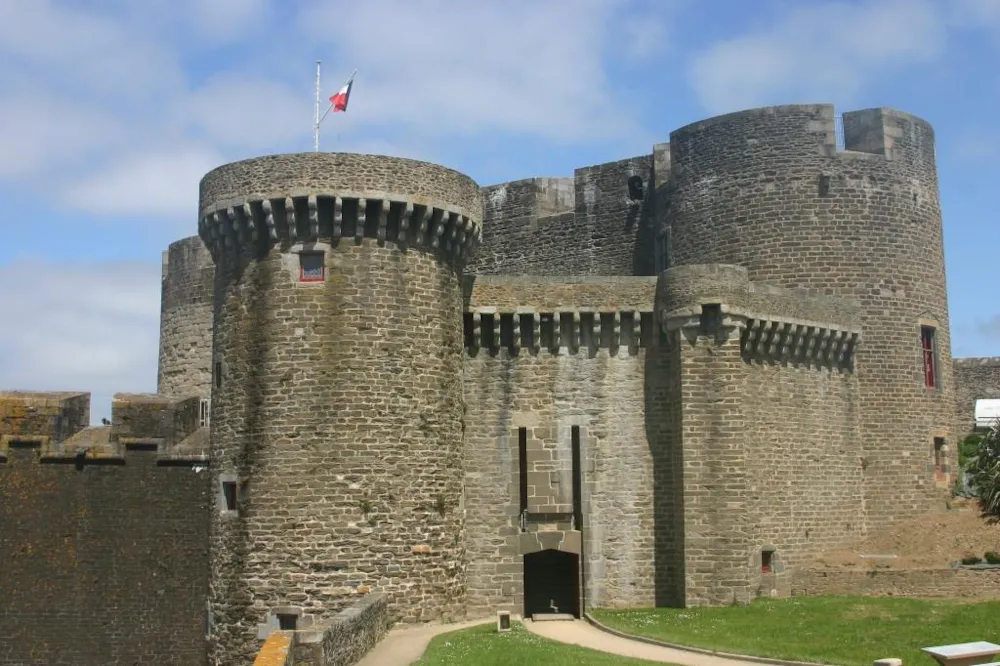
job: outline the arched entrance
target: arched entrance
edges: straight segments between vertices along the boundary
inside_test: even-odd
[[[524,617],[530,617],[536,614],[569,614],[580,618],[579,569],[578,554],[552,549],[547,549],[524,555]]]

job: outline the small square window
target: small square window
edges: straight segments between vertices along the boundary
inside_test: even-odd
[[[277,617],[279,625],[279,629],[283,631],[292,631],[296,630],[298,617],[298,615],[278,613]]]
[[[300,261],[300,282],[319,282],[324,281],[325,277],[324,253],[310,252],[312,253],[302,253],[299,255]]]

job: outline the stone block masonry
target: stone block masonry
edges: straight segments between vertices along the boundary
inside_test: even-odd
[[[142,432],[137,426],[143,419],[133,418],[127,427],[52,428],[57,410],[33,425],[11,423],[10,415],[61,405],[74,415],[70,422],[79,425],[89,422],[89,393],[73,396],[5,395],[0,465],[0,550],[5,554],[0,573],[0,620],[5,632],[0,645],[0,662],[3,666],[104,664],[120,665],[151,662],[182,665],[206,664],[205,633],[208,574],[208,478],[203,455],[178,456],[175,444],[193,435],[179,430]],[[118,417],[152,411],[172,413],[196,408],[166,401],[153,407],[153,400],[131,401],[119,394],[113,414]]]
[[[461,616],[466,606],[464,512],[462,506],[462,259],[480,221],[478,186],[463,175],[422,162],[356,155],[303,154],[221,166],[202,181],[203,237],[216,258],[212,483],[239,485],[234,509],[219,491],[212,532],[212,657],[227,664],[250,661],[275,614],[294,616],[299,627],[327,622],[362,595],[380,591],[386,595],[391,620],[422,621]],[[220,206],[245,211],[245,201],[232,199],[240,192],[267,198],[250,206],[250,214],[224,215],[239,225],[218,224]],[[320,260],[307,281],[302,257],[310,254]]]
[[[158,381],[157,393],[167,395],[196,395],[207,399],[211,394],[211,366],[214,266],[211,256],[199,236],[193,236],[171,244],[164,254],[163,271],[161,286],[161,308]]]
[[[857,348],[856,367],[859,395],[857,410],[864,446],[860,471],[863,476],[865,529],[877,529],[903,517],[942,505],[951,484],[935,472],[935,455],[945,454],[949,468],[955,463],[954,392],[940,212],[932,130],[924,120],[883,108],[844,113],[846,151],[836,151],[833,107],[818,105],[763,108],[716,117],[684,127],[670,134],[670,205],[661,223],[670,228],[670,265],[721,263],[745,266],[751,280],[855,301],[860,305],[863,343]],[[924,355],[922,336],[929,331],[931,351]],[[932,380],[926,379],[925,356],[930,360]]]
[[[1000,399],[1000,357],[984,357],[955,359],[953,363],[956,393],[956,431],[959,436],[972,432],[975,426],[975,404],[977,399]]]

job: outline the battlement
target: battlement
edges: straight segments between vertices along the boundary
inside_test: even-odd
[[[395,243],[403,247],[439,251],[459,260],[469,256],[481,237],[482,203],[477,184],[466,176],[437,165],[399,158],[341,153],[302,153],[257,158],[225,165],[207,174],[201,181],[199,233],[215,259],[223,250],[249,246],[260,252],[272,242],[294,243],[308,240],[354,238],[357,243],[366,237]]]
[[[535,177],[496,184],[481,188],[484,204],[484,214],[488,215],[505,208],[511,214],[527,216],[536,219],[573,212],[575,208],[575,179],[562,177]]]
[[[925,120],[904,112],[882,107],[843,112],[844,150],[838,150],[835,107],[829,104],[760,107],[713,117],[684,126],[671,133],[670,142],[673,160],[683,162],[686,154],[693,150],[722,150],[724,145],[752,153],[761,152],[776,157],[780,154],[794,154],[844,158],[879,157],[887,161],[906,161],[934,165],[934,134],[932,126]]]
[[[741,328],[741,351],[745,359],[783,363],[802,363],[852,370],[854,354],[861,340],[861,305],[847,300],[823,296],[806,291],[750,282],[746,269],[737,265],[681,265],[662,273],[657,295],[657,308],[660,324],[666,333],[681,329],[702,329],[713,324]]]
[[[178,399],[152,394],[115,394],[112,404],[112,420],[110,425],[90,427],[90,393],[0,392],[0,463],[8,460],[11,448],[34,448],[41,462],[75,462],[79,464],[103,462],[124,462],[127,450],[154,450],[159,464],[207,461],[208,445],[208,431],[200,426],[201,400],[197,397]]]

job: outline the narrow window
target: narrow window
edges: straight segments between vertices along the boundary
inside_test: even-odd
[[[227,511],[237,511],[237,484],[233,481],[223,481],[222,484],[224,499]]]
[[[772,564],[773,556],[774,551],[770,550],[761,550],[761,573],[771,573],[773,568]]]
[[[215,384],[215,388],[221,388],[222,384],[222,363],[217,361],[214,366]]]
[[[945,475],[945,470],[946,452],[945,439],[936,437],[934,440],[934,466],[935,478],[939,480],[943,479]]]
[[[819,183],[819,196],[824,197],[829,196],[830,190],[831,176],[824,174],[820,176]]]
[[[299,253],[300,265],[300,282],[319,282],[324,281],[325,277],[324,254],[317,252]]]
[[[576,530],[581,530],[583,525],[582,510],[582,480],[581,447],[580,426],[575,425],[571,427],[571,445],[572,467],[573,491],[573,507],[574,521]]]
[[[291,614],[284,614],[278,613],[277,617],[279,625],[279,629],[283,631],[292,631],[296,630],[298,616]]]
[[[525,427],[520,427],[518,431],[519,471],[520,514],[524,515],[528,508],[527,446],[527,436]]]
[[[925,326],[921,326],[921,339],[925,388],[936,388],[939,382],[939,378],[937,373],[936,336],[936,332],[933,327]]]
[[[210,401],[207,399],[201,399],[200,404],[199,419],[200,427],[209,427],[210,411]]]

